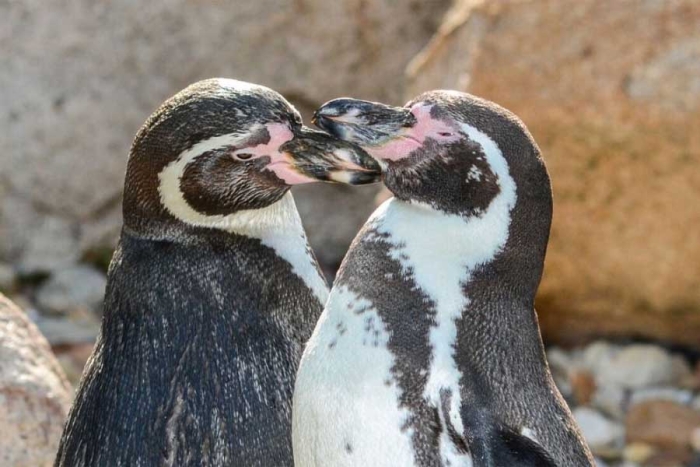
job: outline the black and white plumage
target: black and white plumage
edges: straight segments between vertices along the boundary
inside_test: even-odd
[[[339,271],[325,309],[302,357],[295,387],[293,425],[295,463],[299,467],[332,466],[593,466],[593,459],[565,403],[554,384],[547,365],[534,308],[534,298],[541,276],[551,221],[552,201],[549,177],[535,141],[517,117],[495,104],[458,92],[436,91],[424,94],[401,108],[351,99],[339,99],[325,104],[316,114],[317,125],[339,137],[360,145],[383,165],[385,184],[395,196],[377,209],[355,239]]]
[[[361,150],[321,132],[303,127],[298,113],[279,94],[267,88],[233,80],[215,79],[196,83],[165,102],[140,129],[132,146],[125,180],[123,232],[109,270],[101,334],[83,376],[61,440],[55,466],[291,466],[291,402],[294,378],[304,342],[308,339],[327,296],[327,288],[310,249],[289,189],[290,185],[318,180],[338,180],[353,183],[371,182],[378,177],[378,165]]]

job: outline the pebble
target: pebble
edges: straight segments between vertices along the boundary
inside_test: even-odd
[[[0,291],[5,292],[9,292],[13,290],[16,284],[17,275],[15,270],[11,265],[4,263],[0,263]]]
[[[600,386],[616,385],[624,388],[635,389],[663,385],[674,384],[677,371],[672,356],[663,348],[651,345],[631,345],[621,349],[607,360],[601,362],[596,373],[596,380]]]
[[[596,391],[596,383],[593,375],[586,370],[575,369],[571,371],[570,378],[569,378],[574,398],[574,399],[578,405],[588,405],[591,401]]]
[[[66,318],[42,317],[36,320],[36,324],[39,329],[46,338],[51,346],[76,344],[81,343],[92,343],[95,341],[100,329],[99,321],[95,318],[70,319]]]
[[[636,441],[670,449],[688,449],[691,444],[691,436],[694,430],[700,426],[700,413],[687,406],[666,400],[649,400],[631,406],[627,415],[626,422],[627,439],[630,443]]]
[[[700,426],[699,426],[695,428],[694,428],[691,434],[691,446],[695,452],[700,452]]]
[[[606,415],[621,422],[625,417],[625,410],[627,395],[627,391],[617,386],[599,386],[594,394],[591,402],[592,406],[598,409]]]
[[[67,314],[76,310],[89,310],[93,312],[100,312],[106,285],[106,278],[103,273],[91,267],[82,265],[61,270],[52,275],[45,283],[41,285],[37,294],[37,303],[42,310],[57,314]]]
[[[637,464],[642,464],[654,455],[655,451],[656,451],[654,447],[648,444],[644,443],[634,442],[636,443],[631,443],[624,448],[623,453],[623,458],[627,461]]]
[[[654,388],[645,388],[632,392],[629,403],[632,405],[651,400],[664,400],[674,402],[681,405],[689,405],[693,400],[693,391],[671,387],[656,387]]]
[[[589,444],[591,450],[595,453],[603,451],[607,452],[611,447],[615,447],[623,442],[625,430],[621,424],[607,418],[593,409],[586,407],[578,407],[573,410],[573,414],[581,429],[585,438]]]

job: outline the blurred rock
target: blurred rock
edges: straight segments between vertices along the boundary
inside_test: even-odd
[[[582,353],[580,358],[582,366],[590,371],[595,375],[601,373],[606,365],[619,353],[620,348],[606,341],[598,340],[586,346]]]
[[[599,370],[596,374],[596,378],[600,385],[605,386],[614,385],[629,389],[657,386],[676,382],[675,378],[676,374],[672,356],[661,347],[650,345],[630,345],[622,349],[614,355],[600,362]]]
[[[675,448],[669,449],[662,450],[653,455],[644,465],[644,467],[693,467],[693,464],[689,464],[692,458],[692,451],[687,448]]]
[[[589,372],[585,370],[575,370],[571,372],[570,379],[573,395],[575,400],[578,405],[587,405],[591,402],[596,390],[596,383],[593,375]]]
[[[604,414],[617,420],[624,420],[627,395],[624,389],[618,386],[599,386],[593,396],[592,402],[592,406],[598,409]]]
[[[94,343],[77,343],[79,344],[59,345],[52,348],[61,366],[64,370],[67,378],[72,385],[77,386],[80,380],[83,371],[87,361],[91,355],[94,347]]]
[[[0,263],[0,292],[7,292],[11,290],[15,287],[17,274],[14,269],[10,264]]]
[[[72,390],[45,339],[19,308],[0,294],[0,408],[0,466],[51,466],[53,461],[63,427],[63,423],[71,402]]]
[[[217,2],[193,2],[189,1],[97,3],[83,0],[52,4],[36,0],[0,3],[0,54],[4,57],[0,80],[0,124],[5,130],[0,135],[3,155],[0,159],[0,192],[22,203],[24,225],[37,226],[37,220],[51,219],[53,234],[43,233],[41,228],[13,228],[20,218],[0,201],[0,234],[8,244],[0,247],[0,259],[22,257],[22,264],[29,269],[56,269],[65,263],[54,255],[60,250],[70,260],[79,252],[113,245],[119,220],[120,195],[128,150],[137,129],[163,100],[198,79],[222,76],[257,82],[278,90],[307,113],[328,99],[345,95],[398,103],[403,90],[403,70],[410,59],[427,43],[451,0],[412,0],[398,3],[392,0],[353,0],[341,2],[302,0],[291,2],[276,0]],[[58,243],[52,250],[48,238]]]
[[[43,310],[59,314],[66,314],[76,310],[88,310],[94,312],[100,312],[104,296],[106,283],[106,278],[103,273],[91,267],[85,266],[77,266],[61,270],[52,275],[50,279],[40,286],[37,295],[37,303]]]
[[[607,453],[612,449],[616,448],[621,445],[624,437],[624,429],[622,425],[614,421],[608,419],[595,410],[585,407],[578,407],[573,410],[573,414],[582,432],[592,451],[597,454]]]
[[[630,405],[632,405],[651,400],[664,400],[674,402],[681,405],[689,405],[693,399],[693,394],[691,391],[672,387],[664,387],[660,388],[645,388],[634,391],[631,395],[629,402]]]
[[[655,448],[649,444],[641,443],[632,443],[627,445],[623,451],[623,458],[627,461],[632,462],[636,464],[641,464],[648,460],[655,452]]]
[[[83,317],[77,319],[41,317],[35,322],[38,328],[52,346],[88,343],[93,343],[99,333],[100,327],[99,320],[89,315]]]
[[[695,452],[700,452],[700,427],[696,427],[692,432],[691,435],[691,446]]]
[[[18,267],[21,274],[26,275],[31,275],[39,273],[45,273],[70,266],[78,261],[79,251],[77,237],[74,227],[69,221],[53,216],[44,217],[37,227],[24,232],[24,236],[28,238],[27,242],[18,262]]]
[[[627,441],[632,442],[642,442],[668,449],[679,448],[684,449],[690,447],[692,432],[700,426],[700,412],[674,402],[661,400],[652,400],[633,405],[628,412],[626,421]]]
[[[700,237],[696,233],[700,225],[700,212],[695,201],[700,198],[700,81],[700,4],[696,0],[607,2],[602,0],[548,1],[458,0],[431,42],[408,67],[407,99],[429,89],[442,88],[466,90],[497,102],[520,115],[540,145],[552,177],[555,200],[554,222],[537,307],[545,339],[550,342],[575,343],[596,336],[635,336],[672,341],[700,348]]]
[[[568,399],[573,396],[573,390],[571,382],[568,375],[574,366],[573,359],[563,349],[556,347],[551,347],[547,349],[546,353],[548,364],[554,380],[559,390],[565,399]]]

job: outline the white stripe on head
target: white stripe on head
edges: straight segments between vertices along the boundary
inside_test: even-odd
[[[260,239],[263,244],[274,249],[278,255],[290,263],[295,274],[303,279],[322,304],[325,303],[328,293],[326,283],[317,270],[315,260],[307,253],[308,244],[302,224],[291,193],[287,193],[278,201],[268,206],[258,209],[241,210],[229,215],[207,215],[196,210],[188,204],[181,190],[180,181],[187,166],[200,156],[213,150],[239,145],[245,141],[256,128],[251,126],[250,131],[243,134],[234,133],[213,137],[199,142],[181,154],[158,174],[160,199],[163,206],[180,221],[193,226],[217,229],[236,234]]]
[[[462,375],[456,364],[454,356],[457,334],[456,321],[469,306],[470,300],[463,292],[477,267],[492,261],[505,246],[508,239],[512,211],[517,199],[515,183],[509,172],[508,165],[498,145],[488,136],[473,126],[461,124],[461,131],[480,146],[493,173],[497,176],[500,192],[481,214],[467,218],[441,212],[419,203],[410,204],[394,199],[387,200],[373,215],[370,222],[375,222],[376,228],[380,233],[388,234],[388,239],[393,245],[390,256],[401,263],[404,274],[413,276],[416,284],[434,302],[436,311],[435,323],[430,332],[432,355],[424,397],[439,408],[441,389],[450,389],[452,394],[449,412],[450,421],[458,432],[463,433],[464,428],[460,415],[461,401],[459,383]],[[441,442],[441,452],[444,457],[460,462],[465,460],[456,459],[450,447]]]

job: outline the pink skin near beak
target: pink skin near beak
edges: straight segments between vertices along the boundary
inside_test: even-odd
[[[415,150],[421,147],[427,138],[431,138],[441,142],[452,142],[457,141],[460,137],[456,130],[441,120],[434,119],[430,114],[432,105],[418,104],[410,110],[417,122],[414,126],[405,130],[405,133],[401,134],[396,137],[391,139],[384,144],[376,147],[368,147],[364,149],[375,159],[386,160],[398,160],[407,157]]]
[[[235,153],[241,153],[252,154],[254,158],[267,156],[270,157],[270,163],[264,168],[273,172],[288,185],[292,185],[308,183],[317,181],[315,179],[302,174],[294,170],[290,163],[289,154],[279,151],[280,146],[294,138],[294,135],[287,125],[282,123],[264,125],[270,135],[270,139],[268,143],[242,149]]]

